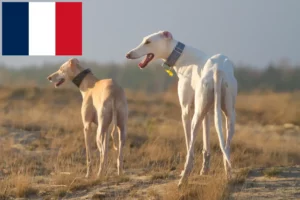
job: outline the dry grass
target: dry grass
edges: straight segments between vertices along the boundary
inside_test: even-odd
[[[227,187],[227,181],[219,174],[217,175],[212,176],[214,177],[206,178],[202,181],[195,179],[197,180],[191,180],[188,186],[185,187],[179,190],[175,184],[166,189],[164,194],[161,199],[167,200],[176,199],[182,200],[199,199],[212,199],[214,200],[227,199],[229,195],[229,191]],[[201,182],[205,182],[206,183],[201,183]]]
[[[27,175],[23,175],[19,174],[21,175],[12,175],[1,181],[0,187],[2,190],[0,193],[0,198],[2,195],[3,199],[6,195],[10,195],[13,194],[17,197],[29,197],[38,193],[38,190],[32,186],[32,177]]]
[[[243,182],[245,182],[250,170],[249,168],[241,168],[229,182],[230,185],[233,186],[239,186],[243,184],[245,183]]]
[[[31,186],[31,177],[29,176],[24,175],[20,175],[16,177],[16,180],[13,180],[12,183],[15,184],[14,186],[16,190],[16,196],[19,197],[29,197],[29,196],[37,194],[37,190]]]
[[[151,180],[154,180],[152,181],[157,180],[163,179],[161,180],[169,178],[169,173],[163,172],[158,172],[160,173],[155,173],[151,176]]]
[[[268,168],[263,171],[263,174],[268,177],[274,177],[279,175],[279,174],[283,171],[275,167],[270,167],[272,168]]]
[[[279,124],[290,123],[300,125],[300,110],[298,109],[300,105],[300,92],[286,93],[279,93],[267,92],[262,94],[260,93],[243,94],[239,94],[237,104],[237,108],[239,115],[238,119],[240,123],[259,122],[262,124]]]
[[[89,190],[104,183],[125,184],[132,181],[128,173],[121,177],[116,177],[116,151],[110,150],[109,154],[109,178],[99,180],[94,178],[84,179],[86,167],[85,162],[85,151],[80,110],[81,97],[79,91],[68,89],[44,89],[31,87],[27,88],[5,88],[0,88],[0,116],[1,120],[0,137],[0,197],[17,197],[40,196],[46,198],[50,196],[63,197],[79,190]],[[150,175],[149,185],[169,181],[178,180],[178,176],[183,167],[185,156],[185,145],[178,101],[176,93],[169,92],[155,95],[126,91],[128,98],[130,112],[125,152],[125,171],[140,169],[144,170],[143,175]],[[299,147],[299,139],[293,136],[300,133],[296,126],[285,127],[279,124],[291,123],[298,124],[300,120],[300,114],[298,110],[300,96],[298,93],[286,94],[266,93],[268,94],[241,94],[237,101],[237,119],[236,134],[233,139],[231,157],[234,168],[265,167],[284,165],[292,165],[300,162]],[[149,190],[147,194],[155,199],[227,199],[232,186],[243,183],[247,175],[247,170],[240,172],[232,182],[228,183],[223,177],[223,165],[216,135],[212,128],[211,149],[212,147],[211,170],[209,177],[198,177],[202,163],[202,139],[200,132],[196,142],[195,165],[188,187],[178,191],[176,184],[168,185],[163,196],[156,190]],[[93,140],[92,171],[94,177],[97,170],[99,158],[96,145]],[[137,184],[128,191],[118,195],[122,200],[122,195],[130,195],[135,196],[141,186]]]

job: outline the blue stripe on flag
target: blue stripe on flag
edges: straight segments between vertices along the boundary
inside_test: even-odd
[[[2,55],[28,55],[29,51],[29,6],[28,2],[2,2]]]

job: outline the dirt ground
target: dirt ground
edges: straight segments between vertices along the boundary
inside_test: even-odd
[[[239,185],[230,195],[229,199],[234,200],[265,200],[269,199],[276,200],[285,200],[300,199],[300,166],[294,166],[292,167],[277,167],[278,173],[272,177],[265,176],[264,173],[269,168],[262,168],[250,170],[244,184]],[[77,193],[71,195],[64,199],[101,199],[101,197],[107,199],[116,199],[115,193],[119,194],[118,198],[123,199],[130,199],[134,200],[143,199],[160,199],[165,193],[170,192],[170,188],[176,189],[177,179],[173,176],[163,180],[153,181],[150,176],[136,174],[138,171],[134,171],[135,175],[129,175],[130,179],[129,182],[116,185],[110,185],[108,184],[100,187],[96,186],[89,191],[84,191]],[[126,193],[130,191],[135,187],[134,195],[126,198]],[[202,183],[198,180],[197,184],[205,184],[205,179],[202,180]]]
[[[81,188],[79,187],[75,190],[68,190],[72,184],[87,185],[92,180],[87,180],[81,175],[75,175],[69,172],[60,172],[61,177],[67,179],[72,179],[71,185],[63,185],[53,184],[50,177],[35,176],[33,181],[34,183],[33,187],[39,190],[42,197],[32,196],[29,198],[15,198],[18,199],[46,199],[61,199],[83,200],[92,199],[103,199],[112,200],[116,199],[133,200],[147,199],[152,200],[164,199],[164,195],[169,195],[176,192],[179,177],[177,171],[171,171],[167,173],[159,173],[161,172],[151,173],[145,169],[128,169],[123,177],[112,177],[90,186]],[[269,167],[248,169],[245,175],[245,179],[233,185],[230,191],[229,199],[234,200],[259,200],[272,199],[277,200],[296,199],[300,199],[300,165],[288,167]],[[26,150],[26,145],[29,145],[41,136],[39,131],[29,131],[4,127],[0,130],[7,132],[0,137],[0,143],[4,143],[13,140],[11,148],[21,154],[33,156],[41,156],[55,153],[55,150],[49,151],[34,151]],[[207,184],[207,180],[215,178],[214,175],[201,176],[193,175],[190,180],[190,185],[196,184],[203,185]],[[63,197],[56,196],[52,197],[46,195],[54,190],[59,191],[63,191]],[[237,177],[242,169],[235,169],[233,172],[233,177]],[[5,170],[0,170],[0,180],[5,174]],[[14,199],[12,198],[0,198],[1,199]],[[112,168],[111,172],[116,172]],[[5,191],[5,188],[0,189]]]
[[[262,168],[254,169],[250,170],[245,182],[238,190],[232,193],[232,199],[239,200],[265,200],[269,199],[276,200],[285,200],[300,199],[300,167],[298,164],[297,166],[287,167],[266,168]],[[269,169],[270,173],[275,173],[271,175],[271,176],[267,174]]]

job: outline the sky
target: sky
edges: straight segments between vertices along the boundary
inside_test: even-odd
[[[125,54],[140,43],[143,37],[155,32],[162,30],[170,31],[175,39],[199,49],[210,55],[222,53],[229,57],[237,64],[245,64],[260,68],[265,67],[271,63],[287,60],[292,64],[300,64],[300,11],[300,0],[294,0],[172,0],[82,0],[83,4],[83,55],[77,58],[82,60],[103,63],[113,62],[118,63],[126,62]],[[0,63],[10,67],[21,67],[29,65],[38,65],[51,62],[62,62],[71,57],[8,57],[0,56]],[[43,0],[30,0],[34,2]],[[63,0],[67,1],[79,1],[77,0]],[[0,14],[0,23],[2,18]]]

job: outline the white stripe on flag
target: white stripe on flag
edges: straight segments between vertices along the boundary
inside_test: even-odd
[[[55,55],[55,2],[29,2],[29,55]]]

